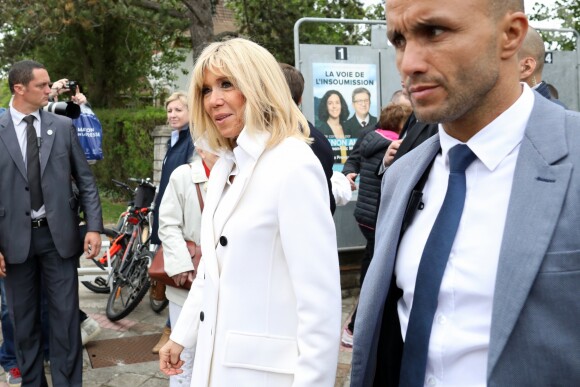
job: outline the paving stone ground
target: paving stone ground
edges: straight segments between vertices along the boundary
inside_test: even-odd
[[[80,284],[80,301],[81,309],[96,320],[101,326],[101,332],[95,340],[109,339],[159,333],[164,325],[167,318],[167,308],[159,314],[154,313],[149,305],[148,295],[128,317],[115,323],[109,321],[105,315],[105,308],[107,300],[107,295],[93,293]],[[168,386],[168,379],[159,371],[157,362],[149,362],[93,369],[86,350],[83,350],[83,387],[149,387]],[[341,347],[337,369],[337,375],[335,387],[348,387],[350,383],[350,368],[352,349]],[[343,307],[342,320],[344,324],[350,316],[355,305],[356,299],[355,295],[349,291],[343,291]],[[6,377],[4,372],[0,367],[0,387],[8,387],[5,383]],[[50,379],[48,384],[52,387]]]

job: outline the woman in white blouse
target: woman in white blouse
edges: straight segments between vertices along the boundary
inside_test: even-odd
[[[213,155],[207,153],[198,148],[194,154],[192,161],[175,169],[171,175],[159,211],[159,236],[164,248],[164,268],[167,274],[174,279],[176,285],[181,285],[189,278],[193,277],[194,269],[191,258],[186,246],[185,239],[200,244],[201,210],[196,185],[199,185],[201,196],[204,197],[209,173],[209,169],[215,160]],[[189,291],[167,285],[166,290],[166,296],[169,301],[169,316],[172,327],[176,323]],[[182,352],[182,358],[187,360],[183,368],[183,373],[170,377],[170,387],[189,386],[195,348],[188,348]],[[209,167],[202,161],[202,157],[208,159]]]
[[[190,94],[195,137],[205,137],[209,146],[221,155],[211,173],[202,221],[201,240],[203,257],[198,274],[169,341],[160,351],[160,369],[168,375],[179,374],[184,361],[181,355],[183,348],[197,347],[191,386],[334,386],[340,336],[341,297],[335,228],[329,210],[329,195],[322,167],[308,145],[308,123],[293,101],[284,77],[275,59],[267,50],[247,40],[238,38],[209,45],[199,57],[193,70]]]

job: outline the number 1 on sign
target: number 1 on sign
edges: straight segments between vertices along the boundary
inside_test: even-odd
[[[347,48],[348,47],[337,47],[335,48],[336,60],[346,60],[348,59]]]

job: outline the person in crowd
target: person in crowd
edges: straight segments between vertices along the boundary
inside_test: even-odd
[[[51,86],[51,91],[49,95],[49,100],[58,101],[60,95],[71,93],[70,100],[78,105],[88,104],[88,101],[85,95],[80,91],[80,87],[78,85],[75,90],[68,89],[69,81],[66,77],[55,82]],[[83,346],[98,336],[101,330],[100,326],[96,320],[86,314],[83,310],[79,309],[79,317],[81,324],[81,340]],[[48,333],[48,319],[42,310],[43,328]],[[48,351],[48,337],[46,337],[45,348],[45,357],[47,357]],[[84,239],[83,235],[86,230],[84,223],[81,227],[81,239]],[[89,165],[96,162],[95,160],[88,160]],[[73,186],[73,190],[75,190],[77,186]]]
[[[13,329],[12,323],[10,319],[6,303],[6,299],[4,283],[4,278],[0,278],[0,295],[1,299],[0,316],[0,321],[2,332],[2,343],[0,346],[0,366],[5,370],[7,382],[10,387],[19,387],[22,380],[20,370],[18,367],[14,346]],[[6,108],[0,107],[0,116],[6,112]]]
[[[197,146],[191,163],[177,167],[172,173],[160,207],[159,218],[159,236],[164,248],[164,257],[165,271],[175,282],[177,286],[182,285],[188,277],[192,278],[195,270],[184,239],[200,244],[201,214],[203,202],[199,202],[198,189],[201,194],[202,200],[205,195],[210,170],[215,162],[215,156]],[[189,291],[175,287],[167,286],[165,295],[169,301],[169,314],[171,325],[175,326]],[[170,387],[187,386],[191,385],[191,374],[195,348],[185,348],[181,355],[184,362],[182,369],[183,373],[170,376]]]
[[[160,180],[156,197],[154,202],[156,210],[154,213],[153,225],[151,235],[151,243],[158,245],[162,242],[158,236],[159,220],[159,213],[164,193],[172,173],[176,168],[189,162],[193,156],[194,146],[190,133],[189,126],[189,112],[187,96],[184,92],[178,91],[169,96],[165,102],[168,124],[172,128],[171,137],[167,144],[167,151],[163,161]],[[153,353],[158,353],[160,349],[169,339],[171,332],[171,326],[169,317],[159,340],[152,350]]]
[[[14,337],[14,329],[9,314],[6,299],[6,292],[4,282],[4,278],[0,278],[0,293],[1,301],[0,318],[2,337],[2,343],[0,346],[0,365],[3,369],[5,371],[7,384],[11,387],[20,387],[22,382],[21,372],[18,366],[15,350]]]
[[[49,96],[49,101],[58,101],[60,95],[65,94],[70,94],[70,101],[74,102],[75,104],[80,105],[88,103],[86,96],[82,93],[78,85],[77,85],[75,90],[69,90],[69,81],[66,77],[54,82],[51,86],[51,90]]]
[[[377,123],[377,117],[373,116],[369,113],[371,104],[371,94],[369,90],[363,87],[360,87],[353,90],[352,97],[352,104],[354,111],[353,116],[346,121],[343,125],[346,131],[350,133],[355,137],[359,137],[359,133],[365,129],[368,128],[374,129]]]
[[[96,257],[100,250],[103,226],[100,202],[95,179],[80,147],[74,126],[69,118],[42,111],[50,93],[50,78],[44,66],[37,62],[25,60],[13,64],[8,74],[9,87],[13,96],[9,110],[0,117],[0,167],[2,171],[0,178],[0,243],[0,276],[5,276],[6,299],[14,330],[15,351],[22,376],[22,384],[26,386],[47,385],[42,356],[42,335],[40,327],[40,294],[44,293],[47,299],[50,324],[50,366],[53,385],[80,386],[82,382],[82,349],[78,305],[77,256],[83,247],[88,258]],[[79,188],[79,200],[86,214],[87,231],[84,243],[79,239],[78,204],[72,192],[71,176]]]
[[[559,105],[565,108],[567,107],[559,100],[551,95],[548,85],[543,79],[543,75],[545,53],[545,49],[543,39],[536,29],[529,25],[528,31],[518,55],[520,70],[520,80],[527,83],[531,88],[539,93],[546,98]]]
[[[332,148],[326,137],[308,121],[310,132],[310,136],[312,141],[311,148],[323,167],[329,189],[330,207],[331,212],[333,215],[336,208],[336,201],[333,194],[331,178],[333,174],[333,155]],[[304,79],[302,73],[292,66],[285,63],[279,63],[281,69],[289,86],[292,97],[297,106],[301,106],[304,87]]]
[[[354,192],[357,188],[355,181],[360,171],[361,163],[360,144],[362,143],[362,139],[369,133],[378,128],[372,127],[367,127],[362,130],[343,168],[342,172],[346,177],[350,184],[351,188]],[[393,93],[390,102],[398,105],[411,106],[408,98],[402,90],[398,90]],[[389,143],[391,144],[400,140],[396,140]]]
[[[211,172],[202,220],[201,239],[203,257],[191,290],[169,341],[160,351],[160,369],[168,375],[180,373],[183,362],[180,355],[184,347],[196,347],[191,386],[334,386],[340,336],[341,300],[336,234],[329,209],[329,196],[322,166],[309,147],[307,121],[293,101],[283,74],[273,56],[261,46],[244,39],[237,38],[208,45],[200,55],[192,72],[191,103],[195,137],[204,138],[219,157]]]
[[[382,176],[378,176],[376,172],[390,143],[398,139],[399,133],[412,110],[410,106],[406,104],[400,105],[390,101],[382,110],[380,115],[379,128],[372,131],[357,140],[360,154],[360,161],[345,164],[345,169],[352,167],[356,168],[356,173],[360,175],[359,192],[354,212],[354,216],[361,232],[367,241],[364,254],[361,262],[360,281],[361,287],[373,256],[375,241],[375,230]],[[356,308],[348,324],[344,329],[341,338],[342,344],[347,347],[352,347],[353,341],[353,335],[356,318]]]
[[[440,123],[438,133],[390,166],[384,175],[377,223],[375,253],[362,287],[355,328],[351,379],[352,387],[445,385],[462,386],[577,386],[580,382],[580,342],[578,294],[580,287],[578,228],[570,226],[580,224],[580,113],[567,111],[533,92],[526,83],[520,83],[518,52],[529,28],[522,0],[450,0],[445,2],[386,0],[387,34],[396,51],[397,65],[409,93],[416,116],[421,122]],[[415,188],[421,179],[427,180],[421,190]]]

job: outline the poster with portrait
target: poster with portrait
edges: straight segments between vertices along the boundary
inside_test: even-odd
[[[340,171],[362,130],[371,127],[375,127],[380,109],[378,105],[378,92],[377,69],[375,64],[313,63],[313,89],[315,120],[314,124],[328,139],[333,149],[335,162],[334,169]]]

